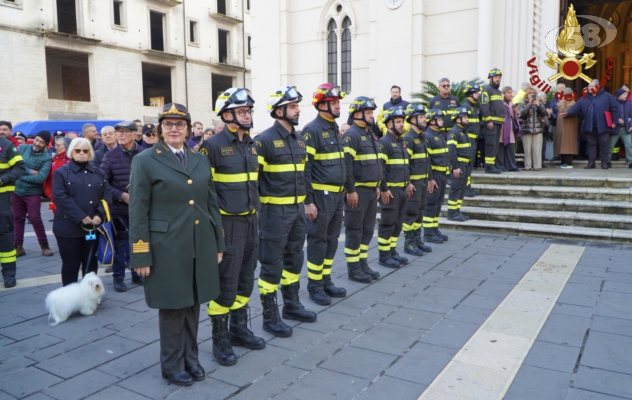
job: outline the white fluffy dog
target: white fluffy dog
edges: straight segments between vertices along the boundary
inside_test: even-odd
[[[47,295],[45,303],[49,313],[48,321],[49,325],[53,326],[65,321],[74,313],[79,313],[86,316],[92,315],[101,303],[101,298],[105,292],[103,284],[100,278],[93,272],[86,275],[80,282],[74,283],[61,288],[56,289]]]

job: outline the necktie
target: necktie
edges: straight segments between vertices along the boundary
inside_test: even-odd
[[[178,159],[184,168],[185,164],[185,160],[183,152],[179,151],[181,152],[176,152],[175,154]]]

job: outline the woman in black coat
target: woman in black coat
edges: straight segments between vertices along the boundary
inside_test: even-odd
[[[98,244],[96,226],[100,225],[105,215],[105,211],[101,200],[111,204],[111,193],[109,185],[102,171],[89,163],[94,157],[94,151],[89,141],[84,138],[76,138],[71,143],[68,150],[68,156],[72,160],[54,172],[52,189],[57,208],[53,223],[53,232],[56,238],[62,262],[62,282],[64,286],[78,281],[79,266],[84,276],[90,272],[97,272],[98,265],[96,255]]]

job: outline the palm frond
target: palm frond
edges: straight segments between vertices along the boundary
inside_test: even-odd
[[[421,81],[422,85],[422,91],[418,92],[412,93],[411,97],[413,102],[419,102],[426,107],[431,99],[440,93],[439,88],[433,82],[427,81]],[[466,99],[462,92],[465,85],[472,82],[482,86],[485,82],[478,77],[476,77],[470,80],[465,80],[458,82],[451,82],[451,94],[457,97],[461,103]]]

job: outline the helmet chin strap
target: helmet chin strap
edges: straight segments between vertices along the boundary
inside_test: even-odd
[[[395,128],[395,124],[393,119],[393,121],[392,128],[389,128],[390,130],[398,136],[401,136],[403,133],[403,129],[400,131]]]
[[[423,126],[417,122],[413,123],[412,120],[414,118],[410,118],[409,123],[411,125],[416,127],[421,130],[424,130],[425,126]],[[418,121],[418,115],[414,117],[415,122],[416,121]]]
[[[299,125],[299,123],[298,119],[289,119],[287,116],[287,104],[283,106],[283,115],[281,119],[283,119],[287,121],[292,125],[295,126]]]
[[[230,111],[233,117],[233,121],[226,121],[223,117],[223,115],[221,118],[224,123],[232,123],[237,125],[239,129],[246,131],[248,131],[252,129],[253,125],[252,123],[248,124],[244,124],[240,123],[238,119],[234,110],[235,109],[231,109]]]

